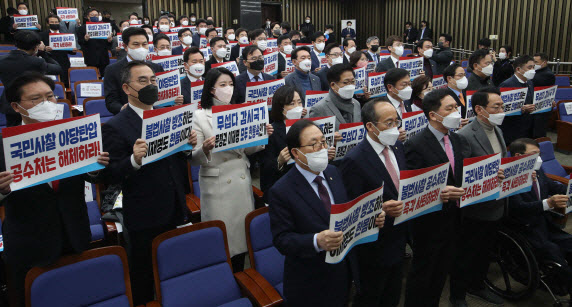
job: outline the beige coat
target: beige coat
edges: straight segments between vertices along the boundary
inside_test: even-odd
[[[201,149],[203,141],[213,136],[212,117],[212,109],[202,109],[195,112],[193,127],[197,134],[197,146],[193,152],[192,164],[201,166],[199,174],[199,181],[201,193],[201,221],[222,220],[226,226],[229,248],[231,257],[247,251],[245,232],[245,218],[248,213],[254,210],[254,201],[252,189],[252,182],[249,169],[250,165],[247,155],[263,150],[265,146],[258,146],[214,153],[210,153],[210,161]]]

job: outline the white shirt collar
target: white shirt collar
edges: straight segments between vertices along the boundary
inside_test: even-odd
[[[189,74],[188,75],[188,76],[191,82],[201,81],[200,79],[202,78],[196,78],[193,76]]]
[[[285,60],[287,57],[287,55],[285,53],[281,52],[279,52],[283,57]]]
[[[304,169],[296,163],[296,166],[298,170],[304,177],[308,182],[310,185],[314,182],[315,178],[319,176],[322,177],[323,181],[325,181],[325,177],[322,171],[319,175],[316,175],[313,173]]]
[[[387,96],[390,102],[397,108],[399,108],[399,107],[401,103],[390,95],[388,94]]]
[[[523,84],[526,84],[526,81],[523,81],[516,73],[515,75],[516,77],[519,82]]]
[[[50,33],[60,33],[59,30],[55,31],[50,29]]]
[[[142,120],[143,118],[143,112],[146,111],[142,109],[133,105],[134,104],[129,103],[129,107],[133,109]]]
[[[387,147],[386,146],[373,140],[366,131],[366,138],[376,153],[377,155],[381,155],[383,150]]]
[[[320,57],[318,56],[322,53],[316,50],[318,49],[313,49],[313,51],[316,55],[316,56]]]
[[[249,70],[245,70],[247,71],[247,74],[249,78],[249,83],[252,79],[253,81],[254,76]],[[259,80],[257,81],[263,81],[263,77],[262,72],[258,74]]]
[[[392,55],[390,56],[395,66],[397,67],[396,63],[399,61],[399,58],[396,58]]]

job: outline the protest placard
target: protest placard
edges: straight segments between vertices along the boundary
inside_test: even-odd
[[[566,111],[567,116],[568,115],[572,115],[572,102],[566,102],[568,103],[564,103],[564,107]]]
[[[323,99],[328,96],[329,92],[330,91],[306,91],[305,102],[305,107],[309,113],[310,108],[317,104],[318,103]]]
[[[36,26],[38,23],[38,19],[37,15],[20,15],[16,14],[12,17],[14,17],[14,24],[16,24],[18,30],[39,30]]]
[[[152,63],[161,65],[164,71],[178,70],[180,78],[182,79],[186,76],[186,72],[184,66],[183,55],[177,55],[161,56],[153,55],[151,59]]]
[[[229,61],[230,60],[232,48],[237,45],[238,45],[238,42],[236,41],[229,41],[227,45],[226,46],[227,52],[227,56],[226,54],[225,60]],[[236,62],[235,60],[234,62]]]
[[[86,22],[86,34],[90,36],[88,37],[91,39],[107,39],[111,35],[112,31],[110,23],[98,22]]]
[[[227,61],[229,62],[216,63],[211,65],[211,68],[220,67],[225,68],[232,72],[233,73],[235,77],[239,75],[240,74],[236,63],[235,61]]]
[[[84,58],[82,57],[69,57],[70,65],[70,67],[85,67],[87,66],[84,61]]]
[[[326,139],[328,146],[334,146],[335,122],[335,116],[324,116],[326,117],[321,117],[307,118],[307,120],[313,121],[320,129]],[[285,121],[286,129],[287,134],[292,125],[301,119],[289,119]]]
[[[245,101],[249,103],[253,103],[264,102],[268,105],[268,109],[271,109],[272,105],[272,100],[273,96],[277,89],[286,84],[285,83],[284,79],[276,79],[278,80],[273,80],[254,82],[247,82],[246,87],[246,94]]]
[[[75,21],[79,18],[78,16],[78,12],[77,8],[61,7],[56,7],[57,12],[56,10],[58,16],[59,16],[62,21],[67,22]]]
[[[3,145],[5,156],[6,169],[12,173],[14,180],[10,185],[12,191],[14,191],[49,182],[105,168],[97,160],[102,151],[101,138],[100,117],[98,113],[88,116],[78,117],[4,128],[2,129]]]
[[[103,87],[102,83],[81,83],[80,86],[80,92],[82,97],[99,97],[103,96]]]
[[[370,98],[380,97],[383,96],[387,95],[386,89],[384,85],[384,80],[386,72],[370,72],[368,75],[367,82],[367,86],[368,90],[370,93]]]
[[[190,104],[177,106],[143,111],[142,135],[142,139],[146,141],[148,147],[146,155],[142,159],[142,165],[148,164],[166,157],[181,151],[192,149],[192,145],[187,142],[191,134],[193,121],[194,112],[196,109],[196,105]]]
[[[200,51],[203,53],[204,59],[205,62],[209,60],[212,55],[212,49],[210,48],[206,48],[206,47],[204,48],[200,48]]]
[[[217,34],[219,37],[223,37],[223,28],[221,27],[216,27]]]
[[[505,178],[501,183],[502,184],[498,199],[500,199],[521,193],[530,191],[533,183],[532,180],[532,173],[534,170],[535,163],[539,154],[531,155],[501,158],[501,169],[503,169]]]
[[[200,109],[200,100],[201,100],[204,83],[204,81],[194,81],[196,82],[191,82],[191,104],[197,104],[197,108]]]
[[[268,141],[266,126],[269,122],[268,115],[268,111],[266,102],[261,102],[257,103],[250,103],[227,105],[212,106],[212,122],[215,138],[215,146],[212,152],[218,152],[261,145],[266,145]]]
[[[208,46],[208,42],[206,36],[202,35],[200,35],[200,46],[198,46],[202,49],[203,48],[207,48]]]
[[[419,76],[421,71],[423,71],[423,57],[400,57],[398,63],[398,68],[401,68],[407,70],[410,74],[411,81]]]
[[[534,88],[534,96],[533,103],[535,106],[535,110],[531,114],[550,112],[552,109],[552,104],[555,100],[556,93],[558,86],[554,85],[555,86],[543,86]]]
[[[266,52],[270,53],[279,52],[279,48],[277,42],[277,38],[268,38],[267,41],[267,45],[265,51]]]
[[[168,33],[163,33],[166,34],[169,38],[171,43],[171,47],[174,48],[182,45],[178,37],[178,33],[176,32],[166,32]]]
[[[285,67],[285,71],[289,73],[290,73],[294,72],[295,68],[294,64],[293,64],[291,59],[291,55],[287,54],[289,55],[286,55]]]
[[[568,197],[567,205],[565,211],[566,214],[572,212],[572,179],[570,179],[567,185],[566,194]]]
[[[178,70],[171,70],[173,71],[158,72],[156,74],[158,89],[158,101],[153,106],[169,106],[174,105],[176,96],[181,95],[180,78]]]
[[[376,63],[373,61],[369,61],[367,65],[366,66],[366,74],[367,74],[371,73],[375,71]]]
[[[327,68],[328,66],[328,62],[325,53],[320,53],[318,57],[320,64],[319,68]]]
[[[354,94],[360,94],[364,93],[363,88],[367,86],[366,79],[366,72],[365,67],[357,67],[353,68],[355,75],[355,90]]]
[[[380,187],[363,195],[345,204],[334,204],[331,206],[330,223],[329,229],[337,232],[343,231],[343,240],[340,247],[335,250],[327,252],[325,262],[333,264],[338,263],[344,259],[345,257],[354,246],[375,241],[378,239],[379,229],[375,223],[376,217],[382,212],[383,196],[383,186]]]
[[[268,50],[264,52],[264,73],[266,73],[270,75],[276,75],[278,70],[278,53],[277,51],[273,52],[269,52]]]
[[[411,112],[407,112],[402,114],[402,127],[406,130],[407,140],[408,140],[416,134],[423,130],[428,125],[428,121],[423,111],[415,111]]]
[[[472,103],[472,95],[477,91],[466,91],[466,99],[465,97],[466,105],[466,113],[464,118],[467,119],[469,119],[471,121],[475,119],[476,118],[476,114],[473,108]]]
[[[75,35],[72,33],[50,33],[49,36],[49,47],[50,47],[54,50],[68,51],[72,51],[76,46]]]
[[[432,212],[438,211],[442,209],[441,191],[446,187],[447,183],[448,172],[450,168],[450,162],[422,169],[400,171],[399,192],[398,201],[403,201],[403,213],[394,219],[394,226],[404,222]]]
[[[341,123],[338,131],[341,135],[342,139],[336,143],[336,153],[334,161],[340,160],[353,148],[358,145],[358,143],[364,139],[367,132],[362,122],[357,122],[355,123]]]
[[[525,86],[521,88],[500,88],[501,94],[501,99],[503,100],[504,110],[505,116],[513,116],[522,114],[521,109],[525,102],[528,90]]]
[[[448,87],[447,82],[444,78],[443,75],[434,75],[432,81],[432,86],[434,90],[437,89],[443,89]]]
[[[463,159],[463,177],[462,188],[465,189],[465,193],[462,197],[460,203],[460,207],[464,207],[475,204],[497,199],[500,193],[500,186],[498,178],[498,172],[501,162],[501,153],[477,157]]]

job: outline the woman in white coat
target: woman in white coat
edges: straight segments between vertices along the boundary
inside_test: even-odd
[[[257,146],[214,153],[210,152],[214,148],[215,140],[212,124],[212,107],[218,105],[229,105],[233,96],[235,76],[226,68],[213,68],[206,75],[201,101],[202,110],[196,110],[193,126],[197,133],[197,143],[201,145],[194,149],[192,163],[201,166],[199,174],[199,182],[201,189],[201,221],[222,220],[226,226],[229,247],[234,272],[242,271],[247,250],[245,232],[245,218],[248,213],[254,210],[254,201],[252,189],[252,182],[249,169],[250,165],[247,155],[263,150],[265,146]],[[267,125],[267,132],[270,137],[273,131],[272,125]]]

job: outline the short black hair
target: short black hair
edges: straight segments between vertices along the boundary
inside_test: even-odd
[[[225,39],[221,37],[217,36],[213,38],[212,38],[210,42],[209,41],[209,46],[212,48],[218,41],[222,41],[226,43]]]
[[[533,57],[532,57],[528,55],[521,55],[520,57],[516,58],[513,64],[514,69],[519,68],[520,66],[520,68],[530,61],[534,61]]]
[[[204,109],[208,109],[212,108],[213,104],[213,99],[214,97],[210,90],[212,89],[221,75],[225,74],[231,77],[233,84],[235,84],[235,78],[234,74],[227,69],[222,67],[217,67],[215,68],[211,68],[206,74],[202,93],[201,100],[201,107]]]
[[[284,34],[282,35],[277,38],[277,43],[279,47],[283,41],[287,39],[289,39],[291,38],[287,35]]]
[[[353,22],[351,21],[347,21],[346,25],[349,24],[353,24]]]
[[[190,13],[190,15],[188,16],[192,17],[192,16],[196,17],[197,15],[194,13]]]
[[[445,82],[448,82],[448,77],[452,77],[454,78],[457,68],[461,67],[462,66],[456,63],[448,66],[443,70],[443,78]]]
[[[139,66],[146,66],[150,68],[153,71],[152,67],[147,62],[143,61],[134,60],[126,64],[126,66],[121,69],[121,84],[129,83],[131,80],[131,72],[132,68]]]
[[[514,140],[509,146],[512,157],[516,154],[524,154],[526,151],[526,145],[536,146],[534,147],[540,148],[538,142],[533,139],[527,138],[521,138]]]
[[[60,23],[61,21],[61,20],[59,16],[55,14],[51,13],[46,17],[45,22],[48,23],[49,23],[49,19],[52,18],[56,18]]]
[[[214,27],[214,22],[210,20],[207,19],[206,22],[207,27],[209,25],[213,25]]]
[[[418,50],[419,48],[423,49],[423,47],[424,43],[428,41],[432,43],[433,42],[429,39],[423,39],[418,42],[417,42],[415,51],[418,53],[420,51]]]
[[[447,42],[451,43],[453,38],[452,37],[450,34],[445,33],[441,33],[439,37],[444,37]]]
[[[254,41],[256,38],[262,34],[265,34],[265,31],[262,29],[255,29],[248,32],[248,37],[250,41]]]
[[[486,108],[488,104],[489,100],[489,94],[496,94],[500,96],[501,94],[500,89],[496,87],[492,86],[488,86],[480,89],[472,95],[471,102],[473,108],[474,110],[476,106],[482,106],[480,107]]]
[[[513,49],[511,45],[504,45],[500,47],[499,50],[499,52],[501,48],[504,48],[506,50],[507,56],[508,58],[508,53],[511,53],[512,56]]]
[[[179,38],[183,36],[182,35],[186,32],[187,32],[187,31],[192,33],[190,29],[191,28],[184,28],[180,29],[177,33],[177,35]]]
[[[199,19],[196,21],[196,24],[197,28],[200,24],[200,23],[204,23],[207,24],[207,20],[205,19],[201,19],[203,18]]]
[[[301,35],[300,31],[295,30],[291,30],[288,34],[288,35],[292,40],[292,37],[297,35],[300,36],[301,36]]]
[[[327,45],[324,49],[324,54],[328,55],[331,51],[332,49],[336,48],[340,48],[340,46],[336,43],[331,43]]]
[[[395,86],[397,82],[405,77],[407,77],[410,75],[408,71],[404,69],[400,68],[392,68],[386,72],[384,81],[384,85],[386,89],[386,91],[389,91],[387,85],[391,85],[395,87]]]
[[[332,29],[333,31],[334,27],[333,24],[327,24],[325,27],[325,29]]]
[[[539,58],[543,61],[548,61],[549,59],[549,58],[548,54],[547,54],[543,52],[538,52],[540,53],[536,53],[535,52],[534,57],[541,57]]]
[[[38,46],[41,42],[41,40],[39,36],[36,32],[27,30],[19,30],[19,32],[18,30],[14,36],[15,44],[15,46],[19,49],[25,50],[27,51],[32,50]]]
[[[150,25],[144,25],[146,24],[143,25],[139,28],[146,29],[150,29],[152,34],[153,32],[154,34],[153,27]]]
[[[387,38],[385,41],[386,47],[388,47],[393,46],[394,42],[398,41],[399,42],[403,42],[403,40],[400,36],[394,35],[392,35],[388,37]]]
[[[188,16],[184,15],[182,15],[176,20],[180,23],[182,19],[187,18],[188,20]]]
[[[185,51],[183,55],[183,59],[185,63],[188,62],[189,58],[191,55],[192,54],[200,53],[203,57],[204,59],[204,55],[203,53],[198,47],[194,46],[192,46]]]
[[[429,119],[429,112],[437,112],[441,106],[441,100],[450,95],[450,91],[447,89],[436,89],[426,94],[423,99],[422,104],[422,109],[427,119]]]
[[[489,55],[489,51],[484,49],[481,49],[474,51],[469,58],[469,67],[472,69],[474,69],[474,64],[476,64],[480,63],[480,61],[488,55]]]
[[[122,39],[125,46],[129,44],[130,39],[132,36],[141,35],[145,36],[147,40],[148,43],[149,39],[147,32],[143,29],[138,27],[129,27],[129,28],[122,32]]]
[[[160,22],[161,19],[167,19],[170,24],[170,20],[168,15],[163,15],[159,17],[157,21]]]
[[[155,45],[156,47],[160,40],[164,39],[168,41],[169,43],[171,42],[169,37],[165,34],[163,33],[158,33],[154,35],[153,43],[154,47]]]
[[[234,29],[232,28],[228,28],[224,29],[224,30],[223,34],[226,35],[227,35],[229,30],[233,30],[234,32]]]
[[[486,38],[481,38],[478,42],[477,44],[483,46],[487,47],[485,48],[490,48],[491,44],[491,40],[490,39],[485,37]]]
[[[291,154],[294,148],[299,148],[301,145],[300,135],[302,134],[303,130],[311,126],[317,127],[319,130],[319,126],[312,121],[307,119],[300,119],[293,124],[290,128],[286,136],[286,141],[288,148],[289,153]]]
[[[429,24],[428,21],[424,20],[423,20],[419,23],[423,24],[421,23],[425,23],[427,28],[428,26],[429,28]]]
[[[286,31],[288,34],[291,30],[291,26],[289,22],[285,21],[280,24],[280,25],[283,30],[287,30]]]
[[[270,112],[270,119],[274,122],[280,122],[284,120],[283,110],[285,105],[289,104],[294,98],[294,94],[296,91],[301,99],[302,96],[300,92],[297,88],[288,85],[284,85],[277,89],[273,96],[272,101],[272,108]]]
[[[411,99],[415,99],[420,97],[419,96],[432,82],[432,78],[431,78],[427,75],[421,75],[414,79],[411,84],[412,90],[412,91]]]
[[[344,72],[349,71],[355,76],[353,69],[350,65],[351,64],[347,64],[341,63],[343,64],[339,64],[331,66],[327,73],[327,79],[329,84],[333,82],[339,82],[341,78],[341,76]]]
[[[348,42],[350,41],[354,41],[354,43],[356,43],[357,46],[357,43],[355,41],[355,39],[351,38],[347,38],[345,39],[344,39],[342,44],[344,48],[345,47],[348,47]]]
[[[411,21],[407,21],[405,24],[407,27],[407,25],[411,25],[412,27],[412,22]]]
[[[263,54],[262,50],[256,45],[247,45],[243,50],[242,55],[242,59],[246,61],[248,56],[255,52],[257,50],[258,50]]]
[[[363,123],[365,127],[368,122],[372,122],[373,123],[377,122],[378,119],[376,115],[375,108],[376,105],[383,102],[387,102],[389,100],[385,97],[379,97],[374,99],[373,99],[364,104],[361,110],[361,118]]]
[[[21,5],[25,5],[27,9],[28,8],[29,10],[29,6],[27,2],[25,2],[21,1],[17,3],[16,8]]]
[[[210,34],[210,33],[214,31],[215,32],[217,32],[215,28],[210,28],[205,31],[205,35],[207,38]],[[218,32],[217,35],[218,37]]]
[[[97,8],[93,7],[88,8],[85,12],[85,16],[88,16],[92,11],[96,11],[98,13],[100,12]],[[24,2],[23,4],[25,4]]]
[[[291,60],[296,60],[298,56],[298,52],[303,51],[305,51],[311,54],[311,51],[309,47],[305,46],[301,46],[294,49],[291,54]]]
[[[324,37],[325,40],[325,36],[323,32],[319,31],[313,34],[311,38],[312,42],[314,42],[320,37]]]
[[[139,17],[138,13],[134,12],[133,12],[129,14],[128,17],[129,18],[132,16],[134,16],[138,18],[139,18]]]
[[[22,93],[22,87],[23,87],[31,83],[43,82],[49,85],[53,92],[55,85],[54,81],[50,78],[45,76],[38,72],[32,71],[27,71],[13,80],[11,84],[6,89],[5,93],[6,99],[9,103],[14,102],[20,102]]]
[[[12,7],[8,7],[6,11],[8,15],[11,15],[18,14],[18,10],[16,8]]]

